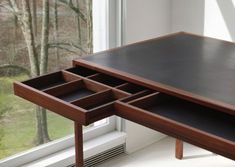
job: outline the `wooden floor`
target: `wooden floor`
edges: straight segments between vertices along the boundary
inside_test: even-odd
[[[145,148],[141,150],[129,155],[125,155],[118,157],[100,165],[99,167],[157,167],[195,167],[235,167],[235,161],[230,160],[199,148],[188,144],[184,144],[184,160],[179,160],[175,159],[174,152],[175,140],[169,137],[164,139]]]

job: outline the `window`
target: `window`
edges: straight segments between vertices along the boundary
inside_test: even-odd
[[[45,4],[46,0],[42,1],[36,0],[22,2],[22,1],[15,0],[13,4],[7,1],[1,1],[0,16],[0,88],[0,159],[4,158],[45,143],[58,139],[62,144],[58,148],[51,147],[49,153],[71,145],[73,140],[73,122],[51,112],[45,112],[31,103],[21,99],[13,95],[12,84],[15,80],[24,80],[32,76],[36,76],[34,69],[30,63],[30,59],[39,57],[39,63],[46,52],[47,48],[43,47],[46,42],[48,47],[48,62],[40,71],[47,72],[51,72],[71,66],[71,60],[93,52],[100,51],[108,48],[110,42],[108,37],[109,23],[107,15],[109,6],[107,0],[102,0],[98,2],[90,0],[81,0],[65,1],[55,0]],[[84,128],[84,141],[111,131],[115,129],[115,117],[102,120]],[[28,26],[21,27],[21,20],[23,16],[27,19],[27,16],[31,17],[31,21],[23,24]],[[27,45],[25,38],[34,40],[35,44],[32,46]],[[13,12],[18,10],[26,14],[21,16],[13,15]],[[47,38],[47,30],[49,30],[48,38],[48,42],[42,40],[42,36]],[[29,49],[34,49],[35,55],[29,55]],[[49,10],[50,14],[41,12],[43,8]],[[29,30],[32,34],[27,34],[24,30]],[[47,23],[45,15],[48,15],[49,20]],[[44,61],[47,61],[47,54],[45,57]],[[40,62],[37,66],[40,68]],[[47,150],[47,147],[42,148]]]

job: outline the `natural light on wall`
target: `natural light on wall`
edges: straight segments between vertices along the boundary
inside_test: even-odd
[[[204,31],[204,35],[207,36],[213,37],[230,41],[234,41],[235,35],[233,38],[233,32],[235,32],[234,27],[235,29],[235,22],[233,21],[235,17],[235,10],[234,6],[235,4],[235,0],[205,0],[205,4]]]

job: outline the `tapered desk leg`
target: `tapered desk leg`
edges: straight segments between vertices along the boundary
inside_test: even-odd
[[[76,167],[83,167],[83,140],[82,125],[78,123],[75,122],[74,124],[75,138],[75,155]]]
[[[183,157],[183,141],[178,139],[176,139],[175,152],[175,157],[178,159],[182,159]]]

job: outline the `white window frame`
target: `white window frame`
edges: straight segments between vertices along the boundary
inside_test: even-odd
[[[74,135],[70,135],[53,141],[33,148],[16,154],[0,160],[0,167],[5,166],[17,166],[28,163],[57,152],[74,146]],[[105,44],[105,47],[104,45],[99,49],[101,50],[97,49],[94,51],[99,51],[117,46],[117,31],[116,24],[117,12],[116,8],[117,2],[114,1],[116,0],[101,0],[104,1],[105,9],[105,16],[106,14],[105,22],[106,26],[102,27],[102,31],[106,32],[105,36],[102,40],[106,39],[104,40],[106,41],[95,41],[97,42],[101,42]],[[83,136],[84,142],[86,141],[119,129],[117,126],[118,119],[114,116],[107,118],[107,122],[98,126],[95,126],[84,130]],[[94,3],[95,6],[102,3]],[[95,18],[94,16],[93,14],[93,18]],[[94,10],[94,5],[93,7]]]

